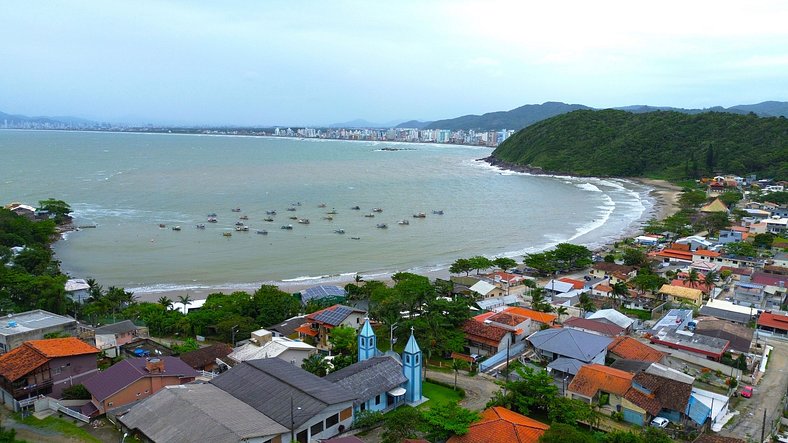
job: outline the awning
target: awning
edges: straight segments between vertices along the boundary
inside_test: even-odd
[[[396,388],[389,390],[388,393],[389,394],[395,397],[401,396],[405,394],[407,390],[401,387],[396,387]]]

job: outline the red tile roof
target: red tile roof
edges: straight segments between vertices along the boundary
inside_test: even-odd
[[[721,254],[718,252],[707,250],[701,249],[697,249],[691,254],[694,255],[703,256],[715,258],[720,256]]]
[[[494,407],[483,411],[481,421],[471,424],[467,433],[461,436],[455,435],[448,439],[446,443],[536,443],[545,431],[549,429],[548,425],[501,407]]]
[[[713,288],[713,286],[699,281],[697,282],[691,282],[687,280],[679,279],[674,279],[670,284],[671,286],[675,286],[688,288],[701,290],[705,294],[709,294]]]
[[[613,288],[608,285],[602,284],[600,284],[596,286],[595,285],[594,289],[601,292],[612,292]]]
[[[664,249],[661,251],[657,252],[656,256],[663,257],[678,259],[688,261],[692,261],[692,253],[686,251],[682,251],[674,249]]]
[[[618,272],[628,274],[636,270],[635,267],[600,261],[601,262],[595,262],[592,266],[593,269],[602,271],[606,273]]]
[[[318,335],[318,331],[312,329],[309,324],[304,324],[295,329],[296,332],[302,333],[306,335],[312,336],[316,336]]]
[[[490,311],[492,312],[488,312],[481,314],[477,315],[473,317],[476,321],[483,322],[492,316],[498,314],[495,312]]]
[[[585,282],[583,281],[572,279],[567,277],[564,277],[557,280],[559,281],[572,284],[574,289],[583,289],[585,285]]]
[[[614,337],[614,340],[608,346],[608,351],[624,359],[651,362],[659,362],[665,355],[665,354],[631,337],[624,336]]]
[[[525,308],[519,307],[507,307],[503,312],[524,316],[530,318],[535,321],[545,324],[552,324],[558,317],[557,315],[540,312]]]
[[[469,318],[463,325],[463,330],[465,333],[467,338],[475,341],[488,344],[497,347],[509,331],[497,326],[485,324]]]
[[[487,320],[497,323],[502,324],[513,327],[518,325],[528,320],[528,318],[524,316],[510,313],[504,311],[496,314],[487,318]]]
[[[40,352],[46,357],[53,358],[89,354],[95,353],[98,354],[100,350],[74,337],[68,337],[66,338],[60,338],[37,340],[32,340],[25,343],[25,344],[34,348]]]
[[[772,328],[784,330],[788,330],[788,316],[778,315],[768,312],[764,312],[760,314],[757,322],[759,326],[771,327]]]
[[[15,381],[38,368],[50,360],[35,349],[23,345],[14,349],[7,353],[0,356],[0,376],[11,382]]]
[[[620,396],[623,396],[631,386],[633,374],[620,370],[597,364],[590,364],[582,366],[569,385],[568,390],[586,397],[594,397],[599,390]]]

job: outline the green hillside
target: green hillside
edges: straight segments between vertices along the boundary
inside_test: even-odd
[[[675,112],[632,113],[614,110],[579,110],[536,123],[516,133],[497,148],[492,155],[495,161],[542,169],[548,172],[601,176],[642,176],[671,179],[692,178],[716,172],[739,174],[756,174],[760,177],[788,178],[788,119],[781,117],[764,118],[753,115],[740,115],[713,112],[691,115]]]

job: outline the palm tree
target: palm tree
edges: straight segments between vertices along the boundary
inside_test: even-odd
[[[710,288],[715,285],[718,280],[718,275],[716,271],[708,271],[704,278],[704,283]]]
[[[193,300],[189,295],[188,292],[186,295],[179,295],[178,297],[178,301],[184,306],[184,310]]]
[[[612,286],[611,297],[613,298],[615,307],[618,307],[622,298],[627,296],[629,293],[628,287],[626,283],[622,281],[619,281]]]
[[[166,309],[170,309],[172,306],[173,302],[169,297],[163,296],[158,299],[158,303],[164,307]]]
[[[555,308],[555,312],[558,316],[560,322],[561,317],[567,315],[568,313],[568,311],[566,307],[564,306],[559,306]]]
[[[454,389],[456,392],[457,386],[458,372],[462,367],[462,363],[460,360],[454,359],[452,361],[452,370],[453,370],[455,374],[454,381]]]
[[[700,279],[697,270],[693,268],[689,271],[687,279],[688,282],[690,287],[695,287],[697,283],[698,283]]]

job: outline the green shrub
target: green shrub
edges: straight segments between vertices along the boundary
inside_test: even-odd
[[[384,416],[382,412],[378,411],[371,411],[367,410],[356,414],[353,423],[353,428],[366,428],[375,426],[383,422]]]

